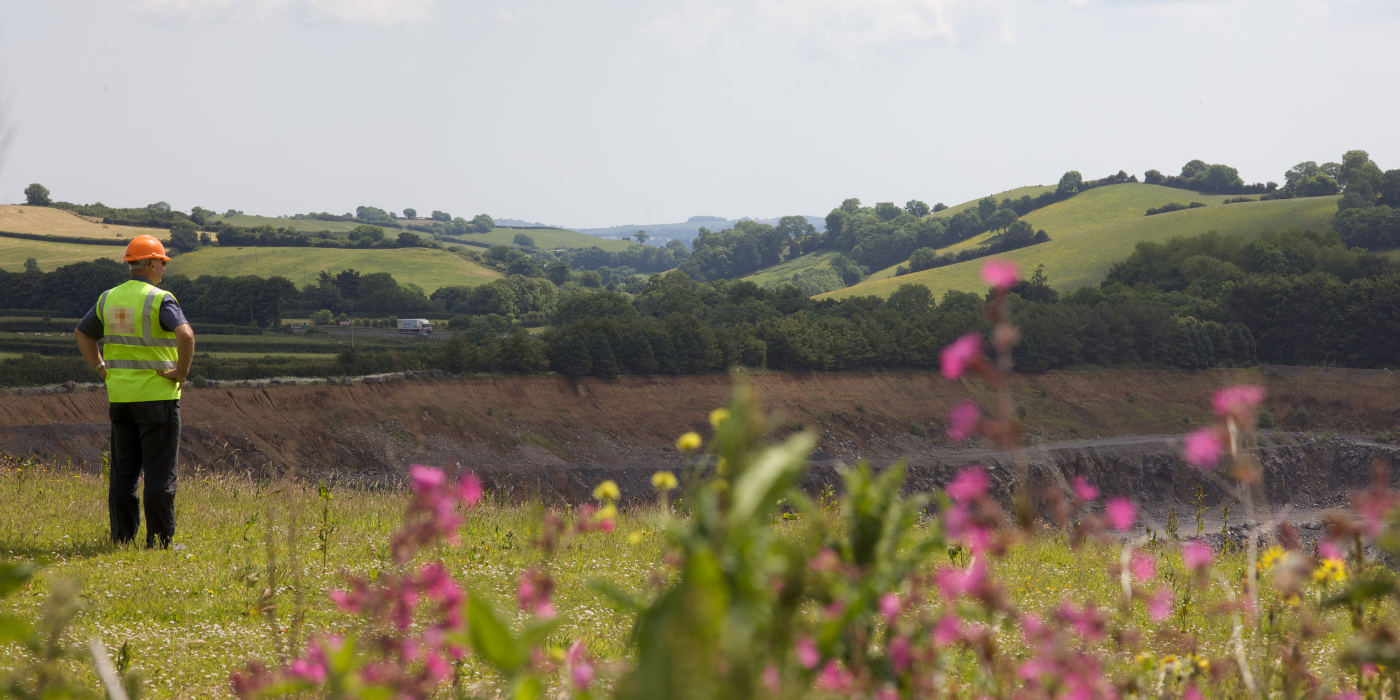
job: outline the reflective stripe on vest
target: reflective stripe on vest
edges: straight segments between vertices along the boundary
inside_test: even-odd
[[[169,293],[143,281],[132,280],[103,293],[97,303],[98,315],[103,323],[104,336],[101,340],[107,371],[107,387],[110,402],[130,402],[179,399],[181,394],[179,385],[172,380],[160,376],[155,372],[176,369],[177,355],[175,334],[160,328],[159,317],[161,302]]]

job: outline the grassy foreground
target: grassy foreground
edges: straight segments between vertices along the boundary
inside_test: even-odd
[[[107,541],[106,486],[103,477],[34,466],[0,471],[0,561],[30,560],[44,568],[28,588],[0,601],[0,611],[37,621],[55,580],[77,579],[83,609],[69,630],[74,641],[100,640],[114,652],[127,644],[150,697],[231,697],[228,675],[251,659],[274,660],[298,652],[316,629],[351,634],[360,629],[358,618],[336,609],[325,593],[343,584],[343,571],[368,576],[395,570],[388,543],[408,500],[405,492],[336,488],[324,499],[314,486],[288,482],[266,483],[229,473],[185,475],[177,499],[179,529],[171,551],[111,546]],[[601,661],[629,658],[630,616],[612,609],[587,583],[601,577],[629,592],[648,592],[668,577],[654,508],[623,509],[612,533],[595,532],[576,540],[551,564],[557,585],[554,601],[566,622],[549,639],[558,649],[580,638]],[[1050,615],[1065,601],[1111,607],[1120,583],[1109,572],[1120,554],[1116,546],[1095,543],[1071,550],[1063,536],[1051,535],[1018,546],[988,568],[1017,607]],[[515,585],[520,572],[542,560],[530,543],[538,536],[539,506],[492,503],[490,497],[470,513],[459,544],[421,553],[416,562],[439,558],[453,575],[503,610],[514,610]],[[1230,617],[1212,613],[1221,599],[1214,588],[1188,608],[1181,625],[1200,634],[1202,656],[1229,655]],[[1340,612],[1330,621],[1335,632],[1310,646],[1312,658],[1329,664],[1350,625]],[[495,674],[469,656],[459,672],[482,691],[501,687]],[[1176,542],[1146,546],[1160,554],[1163,574],[1185,580]],[[801,539],[809,533],[805,522],[779,520],[772,525],[782,537]],[[25,662],[23,652],[0,648],[0,678]],[[1234,553],[1217,565],[1233,581],[1242,577],[1247,563]],[[1010,629],[1000,641],[1021,657],[1032,653]],[[73,665],[74,674],[95,690],[99,681],[82,665]],[[930,569],[950,561],[940,552],[926,562]]]

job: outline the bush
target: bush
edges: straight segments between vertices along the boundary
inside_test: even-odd
[[[1262,410],[1258,412],[1257,420],[1258,426],[1264,429],[1268,429],[1274,427],[1274,420],[1270,411]]]
[[[1184,205],[1178,202],[1172,202],[1156,208],[1150,208],[1146,211],[1145,216],[1149,216],[1194,208],[1199,208],[1207,206],[1203,203],[1197,202],[1191,202],[1190,204]]]
[[[1309,411],[1304,407],[1298,407],[1293,414],[1293,421],[1300,427],[1306,427],[1309,422]]]

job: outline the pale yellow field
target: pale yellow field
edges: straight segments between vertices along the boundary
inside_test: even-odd
[[[25,205],[0,205],[0,231],[61,236],[100,238],[118,238],[129,239],[142,234],[154,235],[164,240],[169,238],[169,230],[120,226],[109,226],[92,222],[65,210],[46,207],[37,207]]]

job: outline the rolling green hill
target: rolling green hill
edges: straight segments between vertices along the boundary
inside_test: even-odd
[[[1164,241],[1174,236],[1199,234],[1210,230],[1251,235],[1268,229],[1307,228],[1316,230],[1327,229],[1336,211],[1336,196],[1221,205],[1225,197],[1144,184],[1120,184],[1093,189],[1023,217],[1037,229],[1045,229],[1053,240],[997,256],[1014,261],[1028,271],[1042,262],[1053,286],[1066,291],[1101,282],[1112,263],[1130,256],[1137,241]],[[855,295],[887,296],[902,284],[919,283],[928,286],[937,296],[950,289],[977,292],[986,290],[978,275],[984,260],[974,260],[894,278],[892,269],[883,270],[857,285],[820,296],[838,298]],[[1206,207],[1144,217],[1145,209],[1174,201],[1207,203]],[[979,244],[986,234],[944,249],[954,251]]]
[[[10,272],[21,272],[24,268],[24,262],[29,258],[35,258],[41,270],[47,272],[68,264],[91,261],[100,258],[121,259],[124,253],[124,246],[111,246],[56,243],[4,237],[0,237],[0,268]]]
[[[1006,198],[1017,200],[1024,196],[1036,197],[1045,192],[1053,192],[1058,188],[1054,185],[1046,186],[1036,185],[1038,186],[1025,186],[991,195],[999,201]],[[977,206],[980,198],[958,204],[931,215],[935,216],[950,218],[956,214],[968,208]]]
[[[595,246],[608,251],[623,251],[632,245],[636,245],[635,241],[612,240],[564,229],[511,229],[497,228],[487,233],[461,235],[453,238],[464,241],[477,241],[491,245],[513,245],[514,235],[523,234],[530,236],[538,247],[546,249],[561,248],[583,248]]]
[[[321,270],[334,274],[349,267],[363,273],[390,272],[399,283],[415,283],[430,293],[443,286],[473,286],[490,282],[502,274],[446,251],[422,248],[383,249],[375,250],[323,248],[228,248],[211,246],[175,257],[169,265],[167,274],[183,274],[193,278],[203,275],[237,276],[241,275],[284,276],[300,286],[315,280]]]
[[[277,228],[287,228],[299,231],[320,231],[347,232],[358,226],[363,222],[351,221],[326,221],[311,219],[295,219],[241,214],[229,217],[219,215],[208,217],[208,224],[221,223],[244,228],[251,228],[267,225]]]

